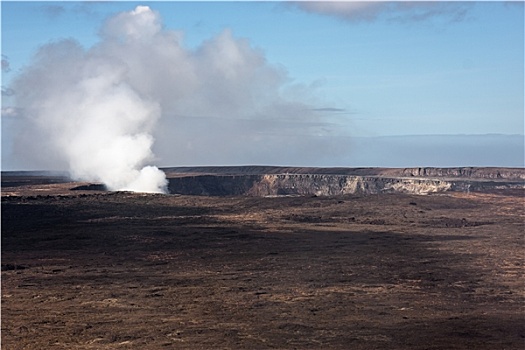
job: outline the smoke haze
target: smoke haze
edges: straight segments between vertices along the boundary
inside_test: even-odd
[[[104,182],[109,189],[151,192],[164,192],[166,184],[165,175],[150,163],[173,165],[192,164],[289,163],[297,152],[310,154],[312,160],[331,146],[320,136],[331,132],[329,123],[320,122],[319,115],[312,106],[301,101],[315,102],[310,87],[292,86],[284,69],[269,65],[261,51],[253,48],[247,40],[235,38],[228,29],[191,50],[182,47],[183,33],[164,29],[159,14],[146,6],[138,6],[135,10],[118,14],[107,20],[100,30],[100,42],[87,50],[71,39],[50,43],[40,48],[32,62],[14,81],[16,121],[18,131],[14,138],[13,151],[21,167],[29,165],[43,169],[68,169],[73,179]]]

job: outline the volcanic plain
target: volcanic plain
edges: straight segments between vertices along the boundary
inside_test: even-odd
[[[391,191],[387,193],[328,195],[227,195],[217,196],[108,192],[96,184],[78,183],[50,174],[2,174],[2,199],[1,348],[7,350],[80,349],[525,349],[525,281],[523,276],[525,205],[523,188],[494,186],[483,192],[444,191],[420,195]]]

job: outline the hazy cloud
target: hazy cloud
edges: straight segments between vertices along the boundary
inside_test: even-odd
[[[3,119],[6,118],[13,118],[17,116],[18,114],[18,109],[13,107],[2,107],[1,112],[1,116]]]
[[[423,21],[435,18],[439,18],[449,22],[453,22],[463,20],[472,4],[463,2],[449,2],[433,1],[411,2],[379,2],[371,1],[367,2],[343,1],[301,1],[297,2],[291,2],[290,5],[308,12],[331,16],[348,21],[372,21],[381,18],[391,21],[404,22],[416,22]]]
[[[54,4],[45,4],[40,6],[40,9],[51,19],[56,19],[62,15],[66,11],[64,7],[60,5]]]
[[[2,86],[1,88],[1,92],[2,96],[10,96],[14,95],[14,90],[8,87]]]
[[[348,112],[346,111],[348,110],[339,108],[331,107],[324,107],[322,108],[314,108],[313,111],[322,112],[330,112],[339,113]]]
[[[9,61],[7,56],[3,55],[2,54],[1,61],[1,66],[2,72],[9,72],[11,70]]]

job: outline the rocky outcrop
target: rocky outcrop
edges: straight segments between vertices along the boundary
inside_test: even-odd
[[[103,184],[86,184],[82,185],[76,186],[70,189],[70,190],[75,191],[107,191],[107,187]]]

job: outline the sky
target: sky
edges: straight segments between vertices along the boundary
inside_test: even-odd
[[[72,159],[88,152],[84,144],[74,156],[62,150],[76,140],[88,137],[64,126],[79,116],[75,123],[90,130],[91,143],[98,143],[97,135],[104,132],[94,128],[93,115],[109,105],[82,109],[86,102],[70,92],[88,79],[76,72],[94,68],[97,61],[108,67],[101,77],[125,68],[92,97],[98,104],[103,93],[144,109],[148,119],[133,126],[118,124],[118,129],[135,137],[136,130],[146,130],[145,156],[136,162],[161,166],[259,164],[316,166],[523,166],[524,102],[524,2],[130,2],[2,2],[2,169],[72,169]],[[42,106],[56,100],[56,104],[45,114]],[[109,115],[105,129],[115,124]],[[123,112],[110,103],[116,114]]]

